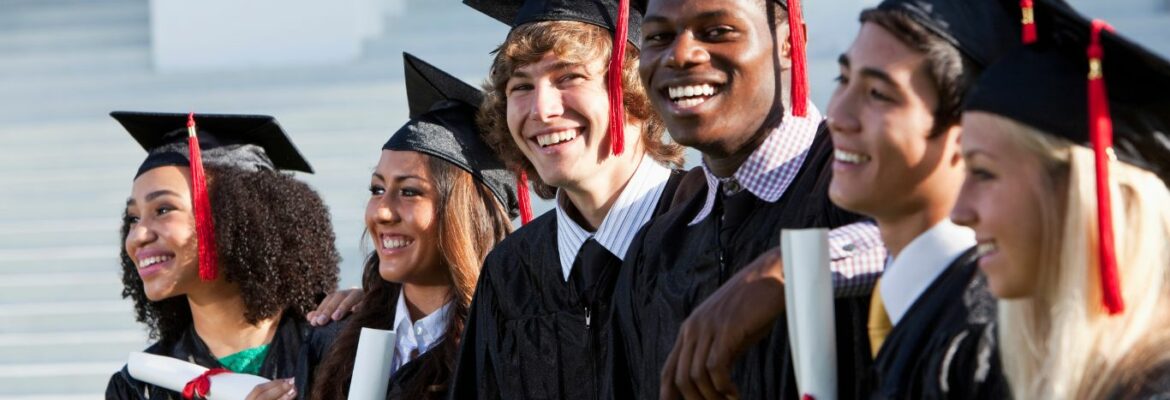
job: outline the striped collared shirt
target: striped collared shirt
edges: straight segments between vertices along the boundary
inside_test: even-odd
[[[635,235],[650,219],[664,190],[671,173],[670,169],[661,165],[648,156],[644,156],[635,172],[595,232],[590,232],[573,221],[562,207],[569,202],[562,192],[558,191],[556,205],[558,251],[564,279],[568,281],[575,258],[583,245],[589,238],[593,238],[601,245],[617,257],[623,259]]]
[[[707,218],[711,213],[716,197],[715,189],[723,182],[725,191],[734,192],[745,189],[761,200],[772,203],[780,199],[798,174],[815,138],[822,116],[817,108],[810,103],[807,116],[801,118],[786,113],[782,122],[746,160],[730,178],[720,178],[714,175],[704,163],[703,168],[708,186],[704,206],[689,225],[695,225]],[[866,293],[871,289],[884,268],[886,255],[877,226],[871,221],[863,221],[833,229],[829,232],[830,256],[835,292],[838,297],[854,296]]]

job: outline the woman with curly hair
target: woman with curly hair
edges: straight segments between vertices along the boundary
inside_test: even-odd
[[[131,112],[111,113],[149,153],[136,175],[121,225],[124,297],[133,299],[138,320],[147,326],[154,343],[144,352],[178,359],[207,367],[257,375],[275,380],[258,388],[270,392],[258,398],[300,398],[312,384],[313,370],[328,349],[338,328],[311,328],[304,318],[320,296],[336,288],[339,258],[326,205],[314,190],[283,170],[312,171],[272,117],[245,115],[195,115],[206,180],[206,204],[195,198],[203,193],[191,187],[200,181],[189,166],[187,115]],[[135,379],[125,367],[111,378],[105,397],[109,399],[179,399],[181,394]],[[209,205],[210,221],[204,222],[195,208]],[[199,230],[207,225],[210,237]]]
[[[370,196],[365,215],[368,234],[376,250],[367,258],[363,302],[339,336],[337,344],[317,372],[333,379],[316,381],[312,399],[338,399],[347,397],[360,333],[363,327],[397,331],[386,399],[445,399],[479,272],[486,254],[511,231],[510,218],[519,215],[514,177],[481,138],[473,118],[483,96],[478,90],[408,54],[404,55],[411,120],[401,127],[382,148],[381,156],[371,178]]]
[[[1038,40],[1007,55],[984,72],[967,101],[961,144],[969,173],[951,218],[976,230],[980,269],[986,274],[990,291],[998,298],[998,332],[1004,371],[1016,399],[1164,398],[1170,391],[1170,228],[1170,104],[1170,63],[1117,35],[1099,21],[1090,22],[1060,3],[1036,0],[1034,14]]]

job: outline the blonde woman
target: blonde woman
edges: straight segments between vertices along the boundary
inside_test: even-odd
[[[1087,21],[1065,6],[1037,1],[1035,9],[1039,40],[1012,53],[986,71],[969,98],[963,120],[962,149],[969,173],[951,218],[975,230],[981,257],[979,266],[987,275],[991,290],[999,299],[999,335],[1004,366],[1014,397],[1023,399],[1157,398],[1170,392],[1170,191],[1166,187],[1170,174],[1170,64],[1112,33],[1103,23]],[[1112,149],[1092,147],[1112,138]]]

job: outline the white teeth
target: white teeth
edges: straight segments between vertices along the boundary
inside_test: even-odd
[[[573,139],[577,136],[575,130],[570,129],[554,133],[546,134],[538,136],[536,139],[539,145],[543,147],[569,141]]]
[[[985,255],[993,252],[997,250],[997,245],[993,242],[984,242],[978,244],[976,249],[977,253],[977,256],[981,257]]]
[[[675,100],[674,103],[682,107],[688,108],[696,106],[703,103],[708,99],[703,98],[691,98],[680,100]]]
[[[168,261],[174,257],[172,256],[151,256],[153,257],[148,257],[139,261],[140,268],[144,268],[152,266],[152,265]]]
[[[716,93],[716,88],[708,84],[703,84],[701,85],[682,86],[670,87],[667,88],[670,99],[677,102],[680,99],[685,97],[704,96],[710,96]]]
[[[846,163],[854,164],[858,164],[866,162],[870,160],[870,157],[867,155],[857,153],[853,153],[838,149],[835,149],[834,154],[835,160],[840,161]]]
[[[405,247],[413,242],[406,239],[402,239],[394,238],[396,239],[388,238],[382,238],[382,244],[383,248],[388,249],[396,249]]]

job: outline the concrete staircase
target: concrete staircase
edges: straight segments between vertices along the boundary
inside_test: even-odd
[[[505,37],[506,27],[453,1],[406,0],[404,16],[387,17],[384,34],[369,41],[363,59],[343,66],[172,74],[156,74],[151,67],[147,0],[0,0],[0,322],[0,399],[100,399],[109,375],[122,366],[127,353],[146,346],[145,330],[133,320],[130,303],[120,298],[120,272],[117,261],[119,215],[143,151],[106,114],[112,110],[137,110],[266,113],[277,116],[319,173],[302,177],[318,189],[331,207],[343,261],[343,286],[358,284],[362,225],[368,178],[382,143],[407,118],[400,51],[409,51],[477,85],[481,82],[490,61],[488,52]],[[807,6],[812,38],[812,81],[816,103],[825,105],[836,73],[835,58],[854,38],[857,10],[875,4],[873,0],[826,0]],[[1073,1],[1089,14],[1109,19],[1116,27],[1164,55],[1170,55],[1170,17],[1164,0]],[[548,210],[549,203],[540,203],[536,211]]]

